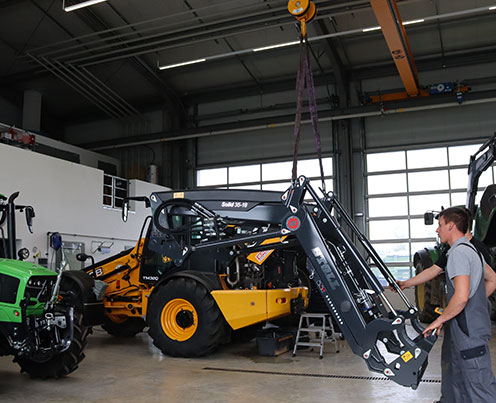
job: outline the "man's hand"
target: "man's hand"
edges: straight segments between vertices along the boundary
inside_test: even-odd
[[[405,290],[404,289],[409,287],[406,285],[407,281],[404,281],[396,280],[397,285],[399,286],[401,290]],[[388,286],[391,291],[396,292],[396,289],[392,286],[390,285]]]
[[[427,327],[423,332],[424,337],[429,337],[432,333],[435,329],[438,336],[443,326],[443,324],[438,318]]]

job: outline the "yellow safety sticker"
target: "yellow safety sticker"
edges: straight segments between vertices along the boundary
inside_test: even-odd
[[[184,198],[184,192],[176,192],[174,193],[173,194],[173,198]]]
[[[167,263],[171,261],[172,260],[171,258],[166,256],[162,256],[162,261],[163,263]]]
[[[414,356],[408,351],[406,352],[402,355],[401,356],[401,357],[405,363],[409,361]]]

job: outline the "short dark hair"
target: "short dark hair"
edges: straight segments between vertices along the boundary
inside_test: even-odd
[[[468,231],[470,218],[466,211],[462,208],[458,207],[450,207],[440,212],[439,218],[444,217],[445,223],[453,222],[459,231],[464,234]]]

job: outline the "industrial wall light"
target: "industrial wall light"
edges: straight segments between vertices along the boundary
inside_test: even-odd
[[[106,0],[88,0],[69,5],[66,6],[66,0],[63,0],[63,10],[67,12],[73,11],[82,8],[86,7],[103,2],[108,1]]]

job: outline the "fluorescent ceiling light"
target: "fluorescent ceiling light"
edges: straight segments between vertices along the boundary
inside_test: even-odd
[[[169,65],[163,66],[159,66],[157,67],[161,70],[169,69],[182,66],[199,63],[207,61],[206,60],[204,57],[203,59],[199,59],[183,62]]]
[[[424,22],[424,19],[418,19],[416,20],[405,21],[404,20],[403,25],[407,25],[412,24],[420,23]]]
[[[300,41],[291,41],[293,42],[289,42],[272,45],[267,46],[258,48],[254,48],[253,51],[254,52],[262,51],[271,49],[278,48],[295,45],[300,43]]]
[[[189,61],[165,66],[157,66],[161,70],[173,68],[207,61],[211,61],[240,55],[243,55],[266,50],[288,46],[299,44],[299,41],[293,41],[251,49],[246,49],[205,57],[207,58]],[[464,15],[469,15],[483,12],[496,10],[496,6],[487,6],[438,15],[428,16],[421,19],[406,21],[402,25],[406,25],[420,23],[427,21],[441,20],[447,18],[458,17]],[[373,26],[375,27],[363,28],[365,29],[358,28],[345,31],[339,32],[308,38],[309,41],[316,41],[324,39],[344,36],[348,35],[368,32],[380,30],[381,26]],[[96,0],[99,1],[106,1],[104,0]]]
[[[68,12],[93,5],[99,3],[107,1],[108,0],[89,0],[83,1],[79,3],[71,5],[66,7],[65,4],[65,0],[64,0],[63,5],[63,7],[64,11]]]
[[[374,27],[362,29],[362,32],[368,32],[378,30],[382,29],[381,28],[380,26],[376,26]]]

